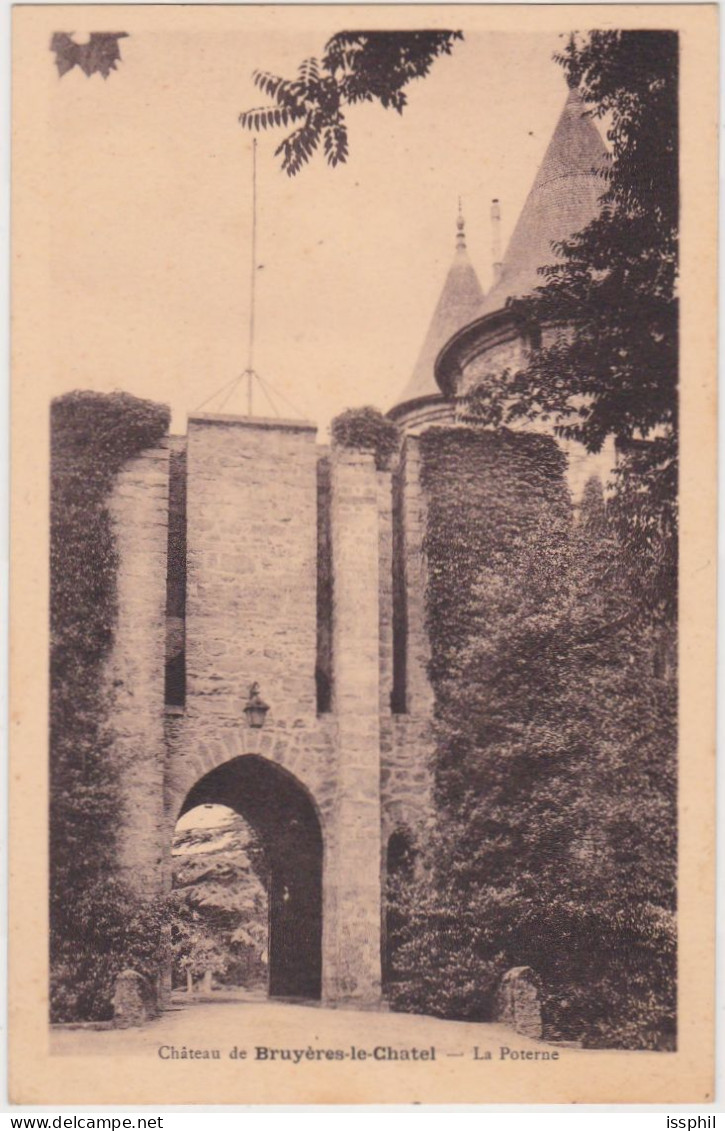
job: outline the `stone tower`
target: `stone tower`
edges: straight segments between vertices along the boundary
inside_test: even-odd
[[[545,283],[539,270],[557,260],[556,245],[587,226],[598,215],[600,198],[607,185],[600,174],[610,160],[599,133],[588,114],[577,89],[570,89],[560,116],[501,262],[494,262],[494,284],[471,308],[475,290],[469,274],[465,285],[456,284],[462,276],[450,273],[426,342],[425,386],[418,371],[388,414],[407,432],[417,432],[433,423],[454,423],[465,415],[466,398],[474,386],[506,369],[514,370],[523,367],[533,343],[507,305],[510,299],[524,297]],[[616,462],[611,442],[595,457],[574,441],[559,441],[568,458],[568,483],[576,502],[592,474],[606,480]],[[447,310],[445,334],[437,334],[442,306]],[[537,424],[536,431],[548,432],[546,424]],[[424,400],[417,388],[425,388]]]

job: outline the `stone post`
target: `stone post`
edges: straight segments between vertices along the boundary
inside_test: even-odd
[[[140,974],[131,969],[126,969],[119,974],[116,979],[114,995],[112,1002],[114,1014],[113,1019],[114,1028],[126,1028],[143,1026],[157,1014],[157,1005],[153,989]]]
[[[509,1025],[518,1033],[534,1039],[541,1039],[543,1030],[541,1003],[541,988],[538,976],[529,966],[510,968],[503,977],[495,1001],[495,1019]]]
[[[335,854],[329,862],[325,893],[323,953],[323,994],[326,1000],[371,1007],[381,1002],[380,908],[381,904],[381,845],[379,697],[379,514],[377,474],[372,453],[336,449],[332,465],[332,554],[335,583],[333,624],[334,708],[338,729],[338,776],[335,821]]]

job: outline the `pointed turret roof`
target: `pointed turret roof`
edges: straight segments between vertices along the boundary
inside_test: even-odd
[[[586,107],[577,90],[573,87],[569,92],[564,108],[506,250],[499,278],[476,312],[479,317],[504,308],[507,298],[524,296],[546,281],[536,271],[556,260],[551,244],[568,239],[594,219],[599,211],[599,199],[607,187],[597,171],[607,166],[608,155],[598,130],[586,112]]]
[[[443,345],[459,330],[476,316],[480,309],[484,294],[475,270],[468,256],[465,239],[465,223],[459,206],[457,225],[456,251],[416,364],[411,377],[397,401],[397,406],[430,395],[440,396],[440,390],[434,378],[434,363]]]

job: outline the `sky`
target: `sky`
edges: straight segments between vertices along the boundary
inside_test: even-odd
[[[174,832],[177,836],[190,830],[210,831],[215,830],[220,833],[216,839],[203,843],[180,846],[176,844],[172,852],[176,855],[195,855],[221,851],[228,846],[241,847],[240,836],[242,832],[251,832],[246,822],[232,809],[224,805],[205,803],[189,810],[177,819]]]
[[[237,124],[238,112],[267,102],[250,80],[255,66],[291,77],[302,58],[321,53],[326,40],[343,26],[336,9],[168,9],[139,7],[119,9],[128,38],[121,41],[122,61],[107,81],[76,69],[59,78],[47,52],[37,143],[43,170],[43,205],[50,220],[45,328],[49,342],[46,379],[55,394],[72,389],[124,390],[172,405],[172,431],[185,432],[186,417],[246,369],[248,353],[252,135]],[[470,254],[485,289],[491,284],[490,200],[500,198],[504,249],[567,96],[563,74],[552,58],[569,29],[511,33],[485,29],[486,10],[454,9],[465,38],[426,77],[408,86],[409,105],[401,116],[376,104],[349,109],[350,160],[333,171],[318,155],[296,178],[287,178],[273,153],[284,132],[262,133],[258,150],[258,251],[255,368],[276,393],[278,410],[285,416],[302,415],[319,423],[321,441],[331,417],[346,407],[367,404],[390,408],[410,376],[454,251],[458,196],[462,198]],[[58,9],[72,14],[76,41],[99,24],[82,26],[83,9]],[[241,392],[223,406],[226,412],[245,412]],[[274,415],[258,387],[254,413]]]

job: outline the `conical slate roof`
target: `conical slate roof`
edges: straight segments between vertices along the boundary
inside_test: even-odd
[[[398,405],[426,396],[441,394],[434,376],[434,364],[437,356],[444,344],[459,330],[474,318],[480,309],[484,294],[474,268],[469,259],[465,244],[464,221],[459,212],[457,223],[457,244],[455,254],[412,375],[397,401]]]
[[[564,108],[506,250],[499,278],[475,313],[479,317],[503,309],[508,298],[526,295],[546,282],[536,269],[556,261],[551,243],[565,240],[586,226],[599,212],[599,199],[607,186],[596,171],[606,167],[608,156],[601,137],[590,117],[586,116],[585,106],[577,90],[570,89]]]

